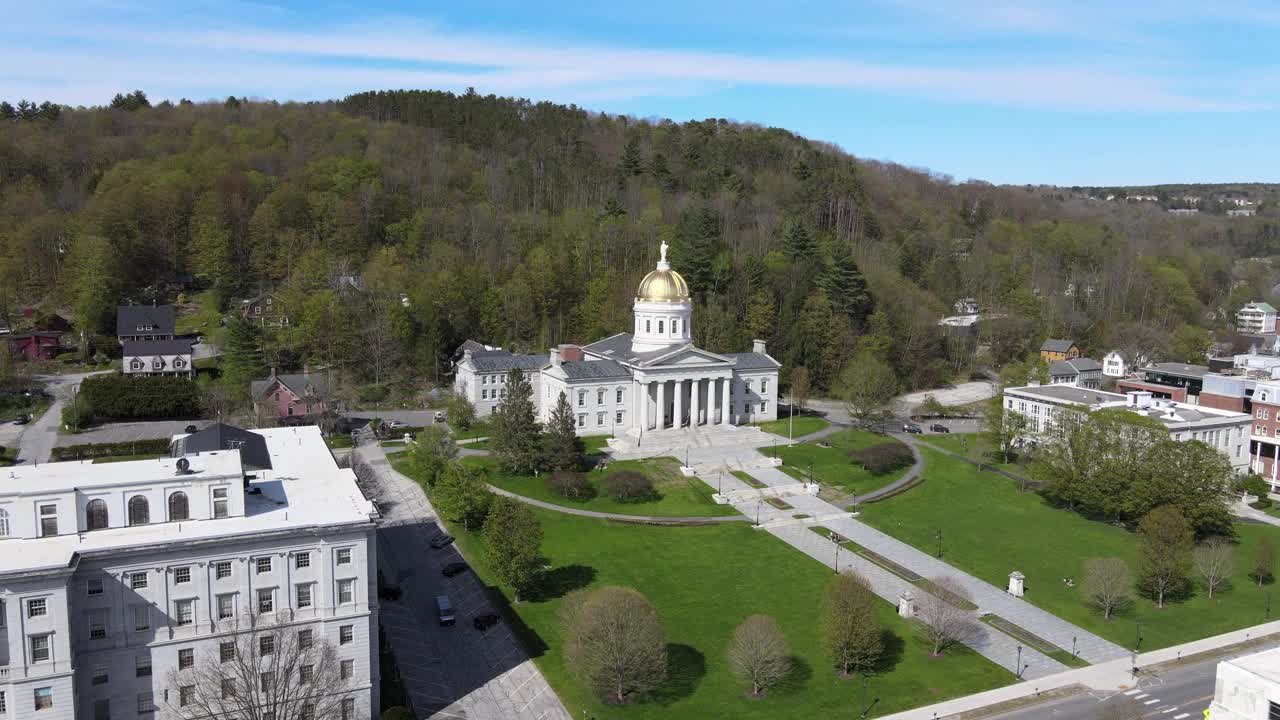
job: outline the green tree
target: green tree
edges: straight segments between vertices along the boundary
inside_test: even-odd
[[[540,569],[540,554],[543,532],[539,520],[525,504],[511,498],[499,496],[493,499],[484,523],[483,533],[486,549],[486,558],[491,569],[503,583],[513,588],[515,602],[519,602],[521,593],[527,590]]]
[[[1021,440],[1026,433],[1028,424],[1025,416],[1019,413],[1007,410],[1001,397],[997,397],[984,406],[984,429],[983,434],[989,446],[999,453],[1006,464],[1012,462],[1013,454]]]
[[[639,138],[633,136],[626,141],[623,151],[619,161],[619,169],[623,176],[627,177],[640,175],[643,169],[643,164],[640,152]]]
[[[834,312],[847,317],[855,323],[861,323],[873,309],[873,300],[867,286],[866,280],[853,256],[845,245],[840,245],[829,262],[825,265],[819,282],[830,298]]]
[[[597,589],[575,591],[563,600],[560,611],[565,641],[565,652],[569,667],[592,688],[599,698],[613,704],[623,704],[633,697],[644,695],[656,689],[667,677],[667,642],[665,632],[653,606],[642,594],[631,588],[608,586]]]
[[[867,673],[877,664],[883,652],[882,632],[875,610],[876,600],[865,578],[849,571],[837,575],[828,582],[824,591],[821,624],[825,646],[838,673],[845,678],[857,673]]]
[[[787,225],[783,237],[782,248],[785,255],[794,262],[805,262],[812,261],[817,253],[817,244],[809,224],[801,218],[792,218]]]
[[[1206,330],[1190,325],[1182,324],[1174,331],[1171,344],[1171,351],[1175,360],[1195,364],[1204,364],[1213,345],[1212,335]]]
[[[790,373],[789,388],[788,393],[790,402],[795,405],[796,409],[803,410],[806,406],[810,396],[811,389],[809,376],[807,368],[803,366],[799,366],[792,369]]]
[[[414,465],[424,477],[429,486],[433,486],[442,471],[457,458],[458,448],[452,437],[445,428],[439,425],[430,425],[419,431],[409,452]]]
[[[123,273],[118,252],[109,240],[100,236],[86,235],[75,238],[67,264],[72,280],[71,289],[76,325],[84,334],[111,333],[121,287],[120,279]]]
[[[839,344],[831,304],[825,291],[818,289],[806,298],[795,328],[790,357],[791,364],[803,364],[808,368],[812,385],[820,391],[831,389],[839,364]]]
[[[850,417],[864,427],[881,418],[892,402],[897,393],[898,381],[891,367],[886,363],[870,353],[863,351],[853,358],[842,371],[838,384],[839,392]]]
[[[582,440],[578,437],[576,418],[565,394],[562,390],[558,395],[556,404],[551,413],[547,426],[543,435],[544,447],[543,453],[545,468],[550,471],[563,470],[575,470],[580,466],[584,448]]]
[[[491,449],[500,469],[504,472],[518,474],[531,474],[542,465],[540,432],[533,403],[531,382],[520,369],[512,369],[506,377],[506,396],[494,411],[491,420]]]
[[[223,350],[223,371],[221,380],[225,386],[238,397],[248,396],[251,380],[267,376],[267,364],[265,359],[264,344],[261,328],[249,320],[242,318],[235,318],[228,323]]]
[[[452,393],[446,401],[446,410],[448,422],[453,428],[465,431],[470,429],[475,420],[476,414],[475,407],[467,397],[459,393]]]
[[[1139,545],[1138,589],[1141,593],[1155,602],[1157,608],[1163,608],[1167,599],[1183,594],[1190,585],[1189,573],[1194,545],[1194,535],[1189,524],[1176,507],[1166,505],[1155,508],[1144,517],[1138,525]]]
[[[437,511],[447,520],[463,523],[464,530],[468,531],[483,524],[494,497],[488,488],[485,475],[483,470],[452,461],[445,466],[438,474],[432,494],[432,499]]]
[[[1273,581],[1276,561],[1276,547],[1270,537],[1263,537],[1255,551],[1250,572],[1250,576],[1260,587]]]

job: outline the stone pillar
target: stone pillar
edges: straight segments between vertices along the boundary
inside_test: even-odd
[[[913,618],[916,614],[916,610],[914,597],[910,590],[904,590],[900,595],[898,599],[898,612],[899,616],[908,619]]]
[[[732,410],[731,394],[732,388],[732,376],[723,379],[722,401],[723,409],[723,423],[727,425],[732,424],[732,419],[733,415]]]
[[[1023,597],[1024,593],[1024,583],[1025,577],[1020,571],[1013,571],[1009,576],[1007,592],[1016,597]]]
[[[666,381],[661,381],[657,383],[657,403],[656,422],[655,429],[659,430],[665,428],[665,418],[666,402],[665,393]]]
[[[674,395],[673,410],[673,427],[678,428],[682,427],[684,379],[673,381],[673,391]]]
[[[700,415],[700,405],[701,379],[696,378],[691,381],[690,402],[690,416],[691,418],[690,427],[697,427],[700,422],[699,413]]]
[[[648,431],[649,382],[639,383],[640,392],[639,395],[639,414],[640,422],[639,426],[642,431]]]

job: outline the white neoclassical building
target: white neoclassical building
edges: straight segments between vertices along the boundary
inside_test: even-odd
[[[520,368],[529,377],[541,420],[546,421],[563,391],[574,409],[580,434],[639,438],[663,431],[706,432],[777,419],[779,361],[768,355],[765,341],[755,339],[751,353],[713,353],[696,347],[691,332],[692,302],[686,280],[667,262],[665,242],[655,269],[640,282],[633,305],[634,323],[632,332],[622,333],[583,346],[561,345],[546,355],[519,355],[468,340],[462,347],[453,389],[473,401],[480,416],[490,415],[506,395],[506,374]]]

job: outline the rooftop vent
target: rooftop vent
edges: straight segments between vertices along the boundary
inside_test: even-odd
[[[176,475],[185,475],[190,473],[190,463],[188,459],[184,457],[176,459]]]

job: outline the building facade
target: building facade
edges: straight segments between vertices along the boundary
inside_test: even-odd
[[[1130,364],[1121,352],[1113,350],[1105,355],[1102,362],[1102,375],[1106,377],[1115,378],[1122,378],[1128,375]]]
[[[1077,359],[1049,363],[1048,366],[1051,383],[1071,385],[1087,388],[1097,388],[1101,386],[1102,378],[1102,365],[1089,358],[1075,358]]]
[[[0,483],[0,696],[11,717],[47,720],[161,718],[167,705],[179,705],[178,691],[197,663],[219,661],[238,637],[248,632],[298,633],[309,641],[330,640],[342,665],[343,683],[326,691],[342,694],[343,714],[352,720],[371,717],[378,702],[375,508],[361,495],[351,471],[337,468],[317,428],[285,428],[255,431],[265,439],[271,467],[247,473],[237,451],[202,452],[175,458],[97,465],[72,462],[17,466]]]
[[[1078,345],[1073,340],[1057,339],[1050,339],[1044,341],[1040,349],[1041,358],[1047,363],[1058,362],[1078,358],[1081,354]]]
[[[261,420],[274,420],[287,423],[291,418],[311,418],[326,414],[329,410],[328,375],[321,373],[276,374],[274,367],[269,378],[251,381],[251,390],[256,416]]]
[[[708,428],[760,422],[777,419],[779,362],[768,355],[765,341],[756,340],[750,353],[713,353],[696,347],[691,332],[692,302],[686,282],[667,262],[664,242],[657,267],[640,282],[633,305],[634,329],[581,347],[561,345],[546,355],[519,355],[470,341],[462,346],[462,358],[455,367],[454,391],[466,396],[476,407],[478,416],[490,415],[506,395],[505,374],[517,368],[531,380],[535,405],[543,422],[548,420],[561,392],[570,400],[581,435],[636,435],[663,430]]]
[[[1214,696],[1205,716],[1214,720],[1269,720],[1280,717],[1280,649],[1271,649],[1241,657],[1221,661],[1217,667]]]
[[[188,339],[172,339],[164,340],[124,341],[122,351],[122,372],[127,375],[156,376],[177,376],[194,378],[195,372],[193,361],[193,342]]]
[[[1250,302],[1239,310],[1236,315],[1236,327],[1239,334],[1252,335],[1275,334],[1276,329],[1277,310],[1266,302]]]

